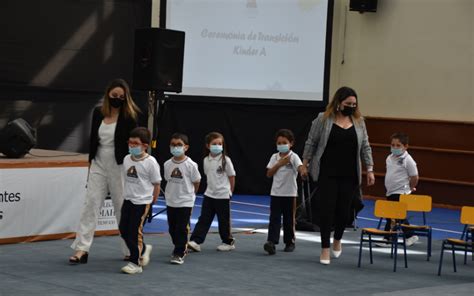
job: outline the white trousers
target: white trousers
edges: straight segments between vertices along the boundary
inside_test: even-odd
[[[92,160],[87,184],[87,190],[84,205],[81,212],[80,220],[75,240],[71,246],[74,250],[88,252],[92,244],[100,210],[106,197],[108,192],[110,193],[118,226],[121,214],[121,210],[123,202],[123,180],[122,165],[118,165],[116,162],[113,148],[109,149],[99,147],[95,159]],[[120,238],[122,244],[121,248],[124,255],[129,255],[128,249],[122,238]]]

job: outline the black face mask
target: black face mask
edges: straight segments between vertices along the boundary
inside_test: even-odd
[[[119,108],[123,105],[124,101],[123,99],[109,97],[109,101],[110,105],[114,108]]]
[[[341,113],[345,116],[350,116],[354,114],[356,108],[355,107],[345,106],[344,105],[344,109],[341,110]]]

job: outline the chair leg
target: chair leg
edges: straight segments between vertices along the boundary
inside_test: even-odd
[[[432,230],[431,227],[428,231],[428,240],[427,245],[428,245],[427,249],[428,247],[427,254],[427,261],[429,261],[431,256],[432,250]]]
[[[369,236],[369,246],[370,260],[370,264],[373,264],[373,260],[372,245],[372,241],[370,233]]]
[[[362,230],[361,233],[360,244],[359,251],[358,266],[360,269],[361,265],[361,259],[362,251],[363,239],[364,233]]]
[[[443,258],[445,246],[445,242],[443,240],[442,245],[441,251],[439,264],[438,271],[438,276],[442,275],[441,274],[442,265],[443,261]]]
[[[394,249],[394,245],[393,244],[392,242],[391,246],[391,250],[390,257],[391,258],[393,259]],[[392,236],[391,239],[393,243],[393,239],[393,238]]]
[[[377,229],[380,229],[383,218],[380,218],[377,226]]]
[[[456,266],[455,253],[455,248],[453,244],[451,244],[452,251],[452,255],[453,265],[454,272],[457,272]]]
[[[467,263],[467,259],[468,247],[466,243],[465,248],[464,261],[464,265],[468,264]]]
[[[467,225],[468,227],[467,223],[464,227],[463,232],[462,230],[462,234],[460,238],[462,240],[464,240],[465,235],[467,238]]]
[[[395,235],[393,243],[394,245],[394,267],[393,271],[396,272],[397,263],[398,247],[398,237],[396,236]]]
[[[408,267],[407,260],[406,242],[406,238],[404,234],[403,236],[403,244],[404,254],[405,268],[407,268]]]

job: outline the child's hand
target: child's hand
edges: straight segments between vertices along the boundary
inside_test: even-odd
[[[278,164],[280,166],[284,166],[290,163],[290,155],[288,155],[279,159]]]

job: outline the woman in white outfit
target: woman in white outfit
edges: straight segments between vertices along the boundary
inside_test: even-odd
[[[71,264],[87,263],[89,250],[93,240],[100,209],[108,192],[110,193],[114,208],[117,221],[120,221],[120,216],[123,199],[123,179],[121,166],[124,158],[128,153],[128,140],[130,132],[137,124],[139,109],[133,101],[128,84],[123,79],[117,79],[112,81],[106,89],[103,99],[103,105],[94,109],[92,119],[90,139],[89,161],[90,165],[87,186],[87,191],[83,208],[81,213],[79,226],[76,234],[76,238],[71,247],[75,250],[75,254],[68,259]],[[126,248],[123,243],[122,249],[126,255]]]

